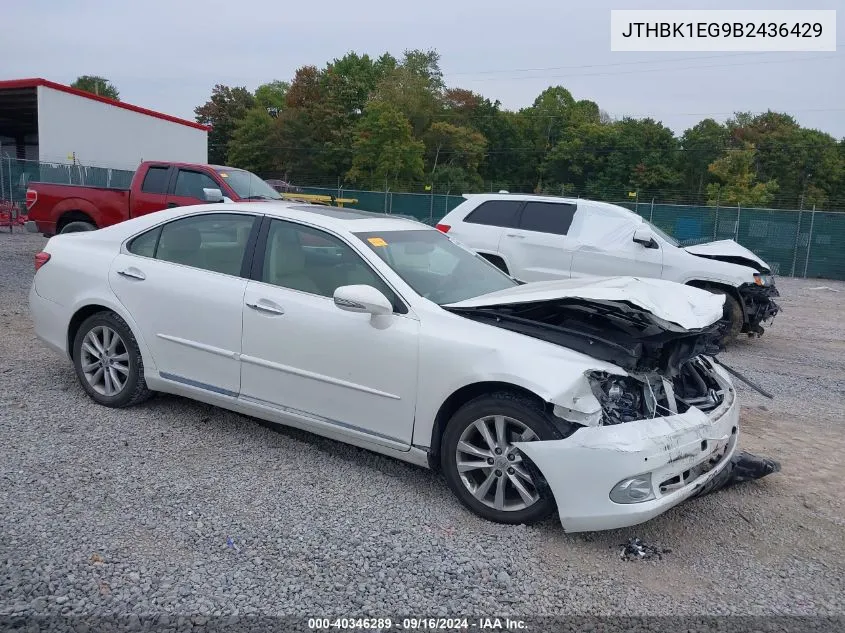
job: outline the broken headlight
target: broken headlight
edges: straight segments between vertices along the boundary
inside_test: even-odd
[[[649,417],[646,413],[644,387],[643,383],[631,377],[614,375],[603,372],[592,372],[587,375],[594,395],[601,405],[603,413],[603,425],[611,425],[625,423]]]

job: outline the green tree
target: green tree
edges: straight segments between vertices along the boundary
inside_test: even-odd
[[[694,195],[693,202],[699,203],[703,202],[706,196],[706,186],[712,182],[713,177],[708,168],[715,161],[723,155],[727,148],[730,134],[728,128],[708,117],[685,131],[680,140],[681,150],[679,162],[679,169],[682,175],[683,189]]]
[[[478,170],[484,156],[487,141],[481,133],[471,128],[438,121],[432,124],[426,134],[425,139],[430,167],[429,176],[432,185],[444,185],[449,191],[455,188],[466,189],[477,189],[483,185]]]
[[[233,166],[242,168],[253,172],[261,176],[265,176],[274,170],[277,166],[274,156],[273,146],[274,140],[274,119],[265,107],[256,105],[237,123],[228,147],[228,163]]]
[[[439,67],[439,55],[433,51],[406,50],[402,63],[387,71],[376,87],[373,98],[380,101],[394,105],[402,112],[411,123],[414,137],[420,139],[442,108],[442,94],[443,84],[442,73]]]
[[[261,85],[255,90],[255,104],[266,111],[271,117],[276,117],[286,105],[286,95],[290,86],[289,82],[275,80]]]
[[[714,205],[718,203],[723,206],[732,205],[738,205],[750,207],[768,207],[774,199],[779,187],[777,182],[773,180],[763,182],[758,179],[755,165],[757,151],[751,143],[746,143],[744,149],[732,149],[723,157],[713,162],[708,169],[719,181],[707,185],[708,204]]]
[[[255,104],[255,96],[244,87],[231,87],[219,84],[213,88],[210,99],[204,104],[195,108],[195,113],[197,122],[213,127],[208,135],[208,154],[210,163],[223,164],[228,163],[228,146],[237,124]]]
[[[398,107],[381,101],[374,101],[366,106],[363,117],[357,126],[353,148],[354,152],[352,164],[347,177],[352,181],[373,188],[394,187],[399,183],[419,182],[423,178],[425,145],[413,138],[411,125]]]
[[[103,77],[90,75],[82,75],[69,85],[73,88],[84,91],[104,97],[119,101],[119,92],[115,86],[107,79]]]

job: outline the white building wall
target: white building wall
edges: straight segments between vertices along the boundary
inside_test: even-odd
[[[134,170],[144,160],[204,163],[208,160],[206,131],[64,92],[43,86],[38,86],[39,160],[70,163],[68,156],[73,153],[82,165]]]

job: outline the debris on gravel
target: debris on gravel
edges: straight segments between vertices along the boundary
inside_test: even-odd
[[[646,544],[639,538],[633,537],[626,543],[620,545],[620,558],[627,561],[640,560],[648,560],[654,558],[662,560],[662,555],[671,553],[671,549],[654,546]]]

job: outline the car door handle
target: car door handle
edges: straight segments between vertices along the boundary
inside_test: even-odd
[[[126,269],[117,271],[118,274],[125,277],[138,280],[145,280],[146,277],[144,273],[136,268],[128,268]]]
[[[280,306],[268,300],[263,299],[256,302],[246,302],[247,306],[255,310],[275,315],[280,315],[284,314],[284,309]]]
[[[173,202],[169,202],[167,205],[168,208],[174,208],[179,206],[178,203]]]
[[[507,237],[522,239],[526,238],[525,237],[525,236],[517,234],[506,234]]]

